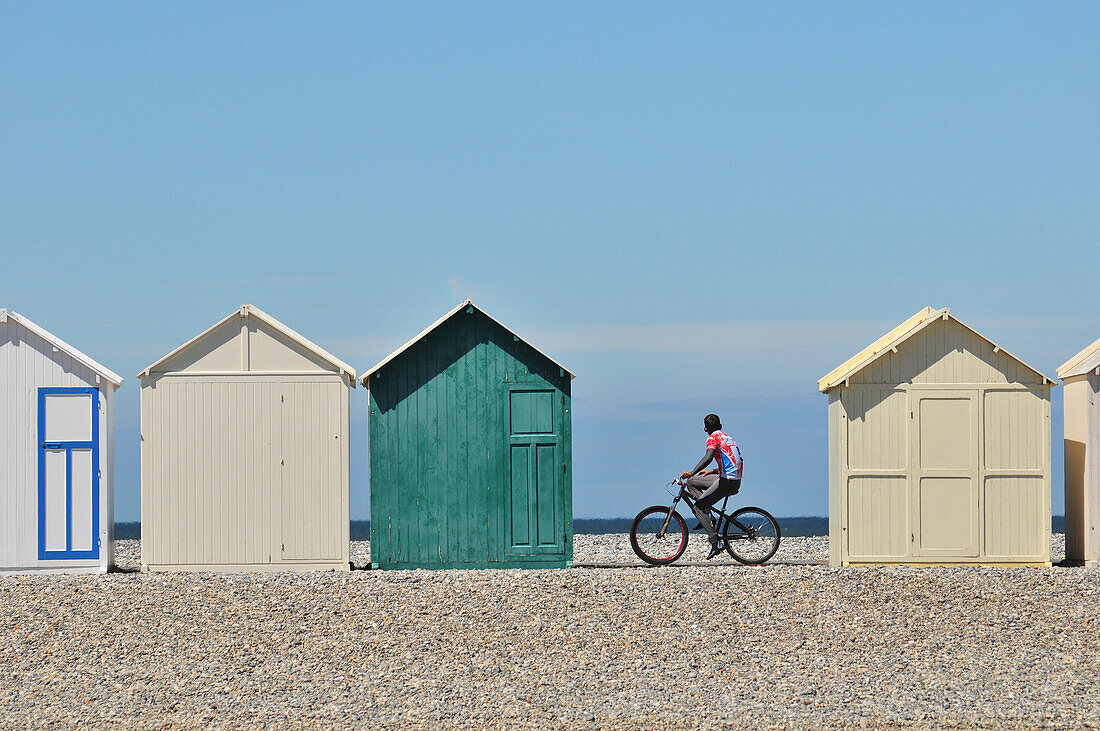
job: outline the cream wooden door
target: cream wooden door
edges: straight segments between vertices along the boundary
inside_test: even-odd
[[[915,556],[968,558],[979,556],[978,458],[979,454],[978,391],[935,389],[912,389],[910,393],[913,467],[912,494],[913,552]]]

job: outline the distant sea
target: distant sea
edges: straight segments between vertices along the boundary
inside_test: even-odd
[[[781,534],[787,536],[823,536],[828,534],[828,517],[807,516],[805,517],[780,517]],[[574,523],[574,533],[583,534],[625,533],[629,531],[632,518],[575,518]],[[120,522],[115,524],[115,539],[140,539],[140,522]],[[350,538],[354,541],[369,539],[370,520],[352,520],[350,526]],[[1055,533],[1064,533],[1065,516],[1053,516],[1051,530]]]

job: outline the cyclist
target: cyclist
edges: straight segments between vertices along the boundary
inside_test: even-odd
[[[693,470],[682,472],[681,477],[687,480],[685,487],[695,500],[691,507],[700,524],[707,532],[711,547],[708,560],[719,554],[722,549],[719,537],[709,513],[710,508],[723,498],[737,493],[740,487],[743,469],[743,460],[739,447],[733,439],[722,431],[722,425],[718,416],[712,413],[704,417],[704,428],[708,435],[705,454]],[[718,469],[705,469],[712,460],[717,461]]]

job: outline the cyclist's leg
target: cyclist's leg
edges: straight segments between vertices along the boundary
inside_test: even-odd
[[[709,513],[710,507],[720,498],[715,494],[719,491],[720,481],[717,475],[697,475],[690,478],[685,485],[694,499],[691,505],[691,509],[701,525],[707,533],[709,539],[712,544],[717,542],[718,538],[717,532]]]

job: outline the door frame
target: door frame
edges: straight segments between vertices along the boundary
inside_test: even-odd
[[[505,496],[504,535],[504,555],[511,557],[550,557],[563,555],[567,549],[566,524],[572,519],[566,515],[567,507],[564,495],[568,468],[565,447],[566,439],[564,394],[561,389],[544,382],[505,381],[504,386],[505,462],[505,484],[507,488]],[[529,442],[535,450],[536,455],[539,446],[555,446],[556,460],[560,460],[564,468],[560,474],[556,463],[554,467],[555,483],[555,543],[522,547],[514,546],[511,541],[513,522],[511,472],[511,446]],[[511,429],[511,410],[512,394],[519,392],[550,392],[554,401],[552,432],[514,435]]]
[[[36,434],[38,458],[38,501],[37,506],[38,528],[38,560],[100,559],[100,547],[99,525],[100,519],[100,394],[96,387],[38,387],[38,428]],[[45,442],[46,412],[46,400],[48,396],[86,394],[91,396],[91,441]],[[45,506],[46,498],[46,452],[64,450],[66,454],[66,551],[49,551],[45,550],[46,516]],[[91,521],[92,549],[84,551],[74,550],[72,546],[73,519],[72,510],[72,449],[90,449],[92,458],[92,488]]]
[[[909,441],[910,455],[910,523],[912,527],[912,556],[917,557],[942,557],[975,558],[981,556],[983,540],[981,532],[982,498],[981,422],[982,416],[981,389],[961,387],[927,387],[915,386],[908,388],[910,413],[911,412]],[[923,469],[921,465],[920,442],[920,400],[927,397],[942,398],[967,398],[970,402],[971,425],[970,430],[972,450],[969,474],[974,509],[971,518],[972,543],[970,550],[950,549],[923,549],[918,534],[922,532],[921,518],[921,476],[936,477],[938,472],[946,473],[938,476],[949,478],[958,478],[960,469]]]

